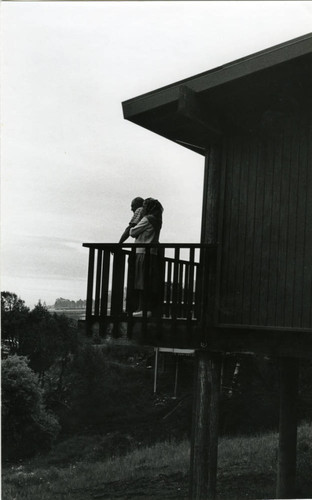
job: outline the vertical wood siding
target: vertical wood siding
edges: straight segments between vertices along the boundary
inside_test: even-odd
[[[228,138],[223,157],[223,179],[220,232],[219,291],[217,317],[218,323],[296,328],[311,328],[312,294],[312,132],[311,117],[303,119],[293,129],[271,136],[233,136]]]

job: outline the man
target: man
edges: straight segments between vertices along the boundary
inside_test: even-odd
[[[127,240],[130,234],[130,229],[138,224],[139,221],[141,220],[142,216],[143,205],[144,199],[140,197],[137,197],[132,200],[131,205],[131,209],[134,213],[127,227],[123,233],[118,243],[122,243]]]

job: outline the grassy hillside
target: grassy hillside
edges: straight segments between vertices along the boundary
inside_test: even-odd
[[[189,443],[185,441],[178,443],[158,443],[153,446],[138,448],[123,456],[116,457],[112,456],[104,460],[99,459],[101,449],[105,444],[100,436],[80,436],[61,443],[46,456],[3,469],[2,500],[53,500],[57,498],[75,500],[102,499],[187,499],[188,492]],[[251,437],[221,438],[219,446],[218,499],[251,499],[274,498],[276,475],[276,461],[278,438],[277,434],[270,433]],[[298,485],[297,498],[312,498],[312,478],[311,474],[312,452],[312,426],[305,424],[299,428],[298,445]],[[75,461],[75,456],[81,458]]]

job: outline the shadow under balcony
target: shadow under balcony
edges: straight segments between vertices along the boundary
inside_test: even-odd
[[[143,345],[183,348],[195,348],[200,345],[203,311],[206,300],[206,288],[210,258],[215,247],[207,244],[134,244],[84,243],[83,246],[89,248],[89,257],[87,291],[86,320],[82,322],[85,332],[89,335],[97,334],[112,339],[118,343],[131,342]],[[145,250],[145,263],[142,316],[137,318],[133,314],[137,307],[137,291],[135,287],[135,265],[137,247]],[[154,258],[155,250],[157,250],[157,303],[151,315],[148,311],[148,295],[152,286],[151,263]]]

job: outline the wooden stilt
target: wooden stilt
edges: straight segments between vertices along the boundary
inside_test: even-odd
[[[193,417],[192,432],[190,470],[190,499],[195,500],[214,500],[216,493],[217,463],[219,402],[221,363],[220,356],[204,350],[196,351]],[[221,157],[219,144],[210,147],[206,154],[202,220],[201,241],[210,244],[216,244],[218,239],[219,191],[221,170],[220,165]],[[202,271],[204,277],[202,290],[200,315],[202,327],[202,344],[209,344],[209,326],[214,324],[216,288],[216,262],[210,258],[209,266],[206,265],[206,256],[204,251],[201,255]]]
[[[158,366],[158,361],[159,349],[157,346],[155,349],[154,372],[154,394],[156,394],[157,388],[157,384]]]
[[[197,351],[196,356],[195,367],[193,421],[191,447],[190,482],[190,498],[193,500],[214,500],[216,493],[217,461],[219,400],[220,388],[220,371],[221,363],[219,357],[211,354],[205,351]]]
[[[297,407],[298,385],[298,359],[292,358],[285,358],[280,360],[280,411],[279,434],[278,467],[277,483],[276,498],[295,498],[296,466],[297,425]]]
[[[175,373],[174,393],[173,398],[176,399],[177,395],[177,388],[178,380],[179,362],[179,356],[176,355]]]

